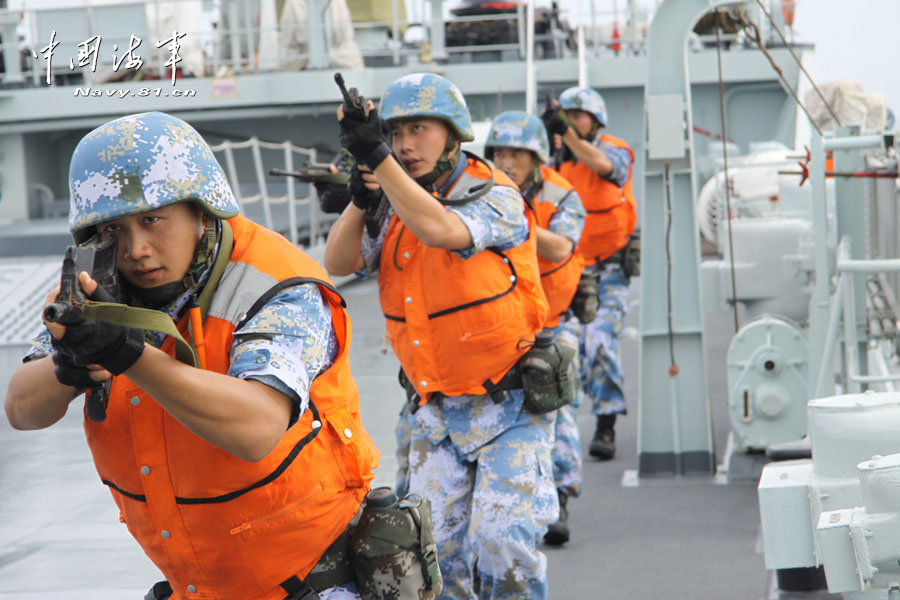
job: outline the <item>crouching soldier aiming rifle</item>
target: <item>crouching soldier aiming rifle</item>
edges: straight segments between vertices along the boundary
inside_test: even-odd
[[[47,328],[11,379],[4,408],[15,429],[42,429],[59,421],[86,382],[110,382],[105,420],[84,420],[87,439],[100,479],[109,489],[131,534],[168,580],[154,585],[147,599],[230,598],[248,600],[350,599],[360,597],[349,560],[350,534],[380,455],[360,422],[357,388],[349,369],[350,322],[342,299],[321,267],[283,237],[242,217],[222,170],[205,141],[186,122],[162,113],[143,113],[114,120],[85,135],[76,148],[70,165],[70,228],[77,244],[94,236],[117,241],[116,270],[122,286],[119,303],[82,302],[79,319],[46,319]],[[84,297],[103,299],[94,270],[76,273]],[[74,263],[66,266],[69,284]],[[48,310],[52,318],[66,311]]]

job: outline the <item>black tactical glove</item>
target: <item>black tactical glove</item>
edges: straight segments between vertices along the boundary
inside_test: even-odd
[[[333,183],[316,181],[314,185],[316,189],[321,209],[323,213],[342,213],[350,201],[350,195],[347,184]]]
[[[391,153],[391,149],[384,135],[384,125],[378,116],[377,109],[372,108],[365,119],[345,114],[344,118],[339,122],[340,128],[340,139],[342,146],[348,150],[359,162],[364,164],[374,171]]]
[[[70,358],[73,365],[84,368],[92,364],[98,364],[114,375],[118,375],[129,369],[140,357],[144,348],[144,335],[142,331],[94,320],[85,320],[80,323],[67,325],[65,335],[60,339],[52,342],[56,352],[66,356],[66,363]]]
[[[541,118],[548,133],[551,136],[555,134],[563,137],[569,128],[569,125],[561,114],[559,110],[546,110],[542,113]]]
[[[366,187],[357,163],[355,163],[351,169],[347,188],[349,189],[350,199],[354,205],[362,210],[366,211],[377,206],[381,199],[383,193],[381,189],[371,190]]]
[[[97,382],[91,379],[89,369],[75,364],[73,359],[66,350],[57,346],[57,340],[51,336],[51,342],[54,347],[54,351],[52,355],[52,360],[54,364],[54,371],[57,379],[61,384],[75,387],[80,389],[97,386],[101,382]]]

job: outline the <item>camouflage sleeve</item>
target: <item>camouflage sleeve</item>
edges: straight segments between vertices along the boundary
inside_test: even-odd
[[[577,244],[580,239],[584,224],[586,213],[579,195],[573,189],[560,203],[557,208],[557,212],[553,216],[548,224],[548,228],[551,232],[563,235]]]
[[[331,320],[331,313],[316,284],[309,283],[288,288],[275,296],[240,329],[235,332],[228,374],[239,378],[258,380],[288,395],[296,402],[291,421],[291,426],[308,407],[310,383],[320,374],[332,365],[338,353],[338,342]]]
[[[389,207],[385,218],[378,236],[372,239],[365,231],[363,234],[361,246],[361,254],[365,263],[364,267],[355,273],[358,278],[365,279],[378,270],[381,250],[391,218],[394,213],[393,208]]]
[[[498,185],[481,198],[463,205],[447,208],[459,216],[470,232],[473,242],[472,247],[453,251],[466,260],[488,247],[495,247],[501,250],[509,249],[523,242],[528,237],[528,223],[524,213],[524,202],[518,190],[505,186]]]
[[[632,163],[632,158],[630,153],[627,149],[616,146],[603,140],[598,147],[613,165],[613,171],[609,174],[602,177],[614,183],[620,187],[624,186],[628,181],[630,174],[629,174]]]
[[[26,355],[22,359],[23,363],[28,362],[51,355],[53,352],[49,330],[45,329],[30,341],[31,347]]]

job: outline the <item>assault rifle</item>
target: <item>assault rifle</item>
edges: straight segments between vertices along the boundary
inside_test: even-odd
[[[82,309],[88,299],[82,288],[77,274],[85,270],[98,284],[98,289],[93,296],[116,302],[120,295],[120,291],[116,263],[118,243],[115,235],[102,240],[98,234],[77,246],[68,246],[64,257],[60,282],[60,290],[53,302],[44,308],[43,314],[45,321],[62,325],[74,325],[83,322]],[[86,391],[86,405],[88,417],[95,422],[102,422],[105,417],[111,379],[88,387]]]
[[[337,72],[334,76],[335,81],[339,88],[343,97],[343,109],[345,118],[349,117],[362,121],[368,118],[369,112],[366,98],[361,95],[356,87],[352,88],[348,91],[341,73]],[[378,190],[377,192],[367,191],[368,195],[378,194],[378,198],[369,198],[364,219],[367,234],[372,238],[377,238],[387,216],[389,206],[389,202],[382,191]],[[385,139],[390,147],[391,140]],[[382,132],[387,129],[382,125]]]
[[[554,146],[554,141],[550,135],[548,134],[550,150],[550,155],[552,156],[555,170],[559,171],[561,165],[565,158],[564,154],[566,154],[567,148],[564,143],[559,149]],[[545,96],[545,112],[554,112],[560,109],[555,105],[553,95],[548,91]]]
[[[290,176],[306,183],[329,183],[341,185],[346,185],[349,178],[349,174],[340,170],[336,173],[332,173],[329,167],[332,165],[325,163],[316,163],[310,162],[305,165],[298,171],[290,171],[274,168],[270,169],[269,174],[275,176]]]

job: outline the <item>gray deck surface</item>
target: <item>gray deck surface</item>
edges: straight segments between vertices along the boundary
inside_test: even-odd
[[[723,484],[707,476],[641,478],[635,488],[621,485],[626,471],[636,469],[637,347],[639,280],[632,281],[631,310],[623,346],[630,413],[617,424],[619,453],[613,461],[602,463],[586,456],[584,470],[585,488],[581,497],[570,501],[572,541],[561,548],[548,548],[550,599],[578,598],[621,600],[744,600],[810,598],[811,594],[777,594],[758,548],[759,517],[755,482]],[[160,575],[119,522],[115,505],[94,471],[83,435],[79,399],[64,420],[45,432],[14,432],[3,417],[0,425],[0,600],[102,600],[139,599]],[[375,484],[392,485],[395,465],[393,427],[402,397],[396,382],[397,363],[391,352],[381,353],[384,328],[373,280],[343,286],[354,328],[351,356],[353,372],[360,386],[364,423],[383,453]],[[722,461],[729,427],[724,395],[725,351],[732,332],[730,315],[709,315],[707,341],[718,461]],[[24,348],[0,348],[0,389],[4,394],[10,372]],[[594,420],[583,405],[578,416],[585,449],[593,431]]]

